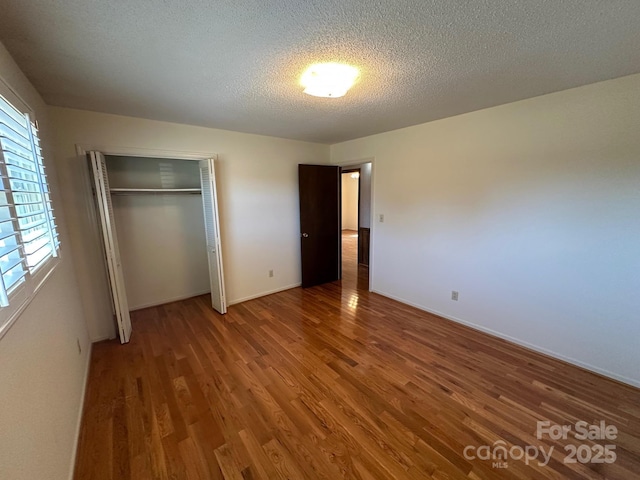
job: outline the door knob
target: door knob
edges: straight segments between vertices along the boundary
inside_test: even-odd
[[[302,233],[302,237],[304,238],[308,238],[310,236],[306,233]]]

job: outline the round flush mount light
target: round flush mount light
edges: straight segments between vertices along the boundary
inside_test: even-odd
[[[303,74],[300,81],[301,85],[305,88],[303,92],[313,96],[335,98],[344,96],[353,85],[358,78],[359,72],[357,68],[349,65],[331,62],[333,63],[320,63],[309,66]]]

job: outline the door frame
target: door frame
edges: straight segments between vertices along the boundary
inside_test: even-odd
[[[162,158],[180,160],[205,160],[209,158],[217,158],[217,154],[213,152],[183,151],[178,151],[159,149],[152,149],[133,147],[110,145],[102,145],[78,143],[76,145],[76,152],[78,156],[85,157],[87,152],[94,150],[99,151],[105,155],[116,156],[141,157]]]
[[[356,169],[367,163],[371,163],[371,172],[370,185],[371,189],[370,208],[370,255],[368,272],[369,270],[369,291],[371,292],[375,291],[373,282],[374,278],[375,259],[374,250],[374,245],[377,227],[375,221],[375,169],[375,157],[365,157],[365,158],[349,160],[333,163],[331,165],[336,165],[341,167],[342,171],[348,170],[351,168]],[[360,203],[357,208],[360,210]],[[360,190],[360,182],[359,184],[359,192]]]

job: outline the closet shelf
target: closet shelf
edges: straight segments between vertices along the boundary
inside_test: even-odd
[[[110,191],[113,194],[161,194],[165,193],[184,194],[201,194],[201,188],[111,188]]]

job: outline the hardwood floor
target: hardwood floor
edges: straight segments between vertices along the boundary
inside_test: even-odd
[[[305,290],[299,288],[232,306],[225,317],[212,313],[206,296],[134,312],[132,342],[124,347],[114,341],[95,344],[76,464],[76,479],[348,479],[509,478],[561,479],[640,478],[640,391],[366,291],[367,270],[345,256],[343,281]],[[536,422],[540,420],[571,426],[578,420],[615,425],[619,431],[615,441],[578,441],[571,432],[567,440],[536,439]],[[478,447],[502,440],[507,447],[532,445],[555,450],[548,465],[508,458],[508,468],[493,468],[491,460],[465,458],[464,452],[483,457]],[[565,464],[565,444],[615,444],[615,463]],[[355,249],[355,237],[345,237],[345,250]]]

